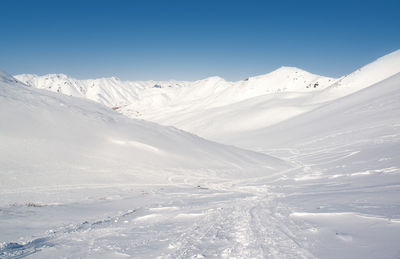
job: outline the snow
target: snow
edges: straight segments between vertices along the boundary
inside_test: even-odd
[[[354,72],[348,75],[343,77],[338,80],[321,94],[323,96],[318,96],[319,99],[325,98],[329,99],[341,97],[353,93],[362,89],[368,87],[400,72],[400,49],[382,57],[371,63],[360,68]]]
[[[293,213],[291,215],[295,220],[307,225],[311,228],[303,230],[305,235],[310,238],[317,239],[319,244],[330,243],[328,248],[319,252],[318,256],[322,258],[334,258],[333,254],[338,250],[349,258],[358,258],[362,257],[369,258],[385,257],[390,258],[396,258],[398,255],[397,251],[398,241],[400,237],[400,222],[393,221],[388,219],[353,213]],[[379,241],[373,246],[370,245],[371,240],[376,239],[379,235]],[[355,244],[363,250],[355,252],[354,246]],[[318,226],[317,228],[312,226]]]
[[[296,68],[283,67],[269,74],[238,82],[228,82],[218,77],[191,82],[123,82],[117,79],[94,79],[102,85],[91,97],[79,89],[77,98],[53,93],[52,83],[44,87],[31,83],[44,78],[35,76],[17,76],[31,86],[51,90],[46,91],[26,86],[5,73],[0,74],[0,118],[3,122],[0,129],[0,257],[83,258],[397,258],[400,254],[400,142],[400,51],[395,51],[345,77],[334,79],[317,76]],[[55,84],[73,79],[61,76],[50,76]],[[140,117],[174,127],[167,127],[143,120],[131,119]],[[87,80],[75,80],[85,90]],[[225,145],[206,140],[200,137],[210,138]],[[125,105],[115,109],[117,103]]]
[[[60,75],[47,75],[43,76],[27,75],[17,75],[16,78],[29,85],[39,88],[75,96],[87,98],[106,105],[131,118],[139,118],[156,122],[165,125],[171,125],[209,139],[217,139],[222,135],[237,133],[274,124],[312,109],[315,105],[309,105],[301,102],[308,94],[320,91],[333,83],[335,79],[312,74],[300,69],[292,67],[282,67],[268,74],[249,78],[245,80],[236,82],[228,82],[219,77],[212,77],[192,82],[181,82],[177,81],[165,82],[124,82],[114,79],[79,80]],[[155,84],[162,86],[162,88],[153,88]],[[248,123],[243,123],[244,119]]]
[[[0,83],[0,111],[1,121],[6,122],[1,128],[0,143],[0,153],[2,158],[0,166],[2,171],[1,180],[3,191],[35,186],[40,185],[49,186],[97,184],[144,183],[168,183],[171,172],[182,172],[193,169],[199,172],[213,171],[213,177],[250,177],[256,175],[261,175],[289,167],[283,161],[257,153],[243,150],[210,142],[172,127],[164,127],[148,122],[129,119],[99,104],[81,99],[69,97],[27,87],[18,83],[7,83],[10,79],[6,76]]]

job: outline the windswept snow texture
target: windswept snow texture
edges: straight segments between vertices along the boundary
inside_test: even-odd
[[[0,130],[0,202],[0,257],[13,258],[28,256],[43,258],[366,258],[400,258],[400,51],[396,51],[338,80],[316,76],[294,68],[282,68],[269,74],[234,83],[215,77],[190,83],[186,82],[141,84],[123,87],[103,85],[107,100],[117,92],[131,91],[136,93],[116,107],[114,100],[109,103],[96,98],[92,99],[107,106],[24,86],[9,75],[2,74],[0,85],[0,113],[2,124]],[[149,119],[193,131],[197,134],[252,151],[216,144],[177,129],[127,118],[114,112],[111,108],[130,116]],[[293,78],[303,78],[306,84]],[[30,83],[17,77],[35,87],[44,88]]]

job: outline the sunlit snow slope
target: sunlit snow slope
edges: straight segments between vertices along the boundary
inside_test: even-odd
[[[179,175],[192,170],[191,175],[197,173],[199,178],[247,177],[266,174],[288,167],[285,163],[277,159],[252,152],[210,142],[172,127],[163,127],[153,123],[127,118],[102,105],[86,100],[62,95],[25,86],[2,72],[0,80],[0,172],[1,192],[26,187],[96,184],[110,184],[165,183],[172,180],[171,175],[179,179]]]
[[[370,86],[381,81],[390,77],[400,72],[400,49],[382,57],[371,63],[364,66],[350,74],[343,77],[338,80],[333,84],[329,87],[316,96],[320,100],[330,100],[350,94]]]
[[[290,67],[282,67],[268,74],[249,78],[236,82],[228,82],[219,77],[212,77],[192,82],[156,82],[152,81],[140,82],[121,81],[115,78],[109,78],[89,80],[78,80],[62,75],[49,74],[44,76],[28,75],[19,75],[15,77],[27,84],[35,87],[86,98],[102,103],[131,118],[140,118],[166,125],[171,125],[206,138],[230,144],[228,140],[231,136],[244,136],[250,132],[262,129],[312,110],[331,101],[361,90],[400,72],[400,49],[375,61],[340,79],[329,78],[311,74],[301,69]]]
[[[309,251],[318,258],[396,258],[400,255],[398,244],[400,234],[400,72],[389,78],[346,96],[327,103],[309,112],[273,126],[248,132],[244,137],[239,135],[227,137],[225,141],[241,146],[287,159],[297,166],[294,170],[282,174],[279,180],[275,180],[271,190],[281,193],[281,197],[276,201],[291,208],[292,212],[287,214],[296,224],[304,226],[295,236],[306,236],[299,243],[309,248]],[[309,240],[315,240],[311,247]],[[367,73],[372,77],[377,73]],[[363,78],[358,78],[363,82],[368,81]]]
[[[13,257],[32,255],[42,258],[74,257],[111,258],[129,257],[138,258],[398,258],[400,234],[400,51],[396,51],[338,80],[319,77],[298,69],[285,67],[266,75],[234,83],[215,77],[193,82],[157,83],[142,84],[120,87],[118,79],[104,79],[101,90],[88,97],[84,84],[74,95],[94,100],[105,105],[43,91],[22,85],[5,74],[0,83],[0,153],[1,159],[0,256]],[[114,112],[111,107],[129,116],[144,118],[176,126],[219,141],[259,152],[254,153],[213,143],[176,129],[127,118]],[[70,79],[57,80],[62,75],[53,75],[55,85],[69,84]],[[35,87],[44,88],[31,82],[45,78],[32,76],[27,83]],[[259,153],[270,154],[286,161],[291,167],[281,161]],[[67,94],[68,86],[59,91]]]
[[[208,138],[218,139],[218,136],[267,126],[299,114],[312,108],[314,106],[300,105],[293,107],[293,99],[298,99],[325,88],[333,83],[335,79],[315,75],[300,69],[291,67],[282,67],[268,74],[249,78],[242,81],[234,82],[229,82],[219,77],[212,77],[192,82],[156,82],[152,81],[140,82],[121,81],[115,78],[108,78],[89,80],[79,80],[68,77],[62,74],[51,74],[43,76],[29,75],[17,75],[16,78],[29,85],[39,88],[94,100],[133,118],[141,118],[166,125],[173,125],[177,127]],[[273,115],[280,111],[284,111],[279,116]]]

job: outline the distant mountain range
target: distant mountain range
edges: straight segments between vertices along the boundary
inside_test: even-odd
[[[77,97],[86,98],[105,105],[129,117],[145,119],[165,125],[172,125],[210,139],[222,141],[229,135],[236,135],[270,126],[309,111],[327,102],[360,90],[400,72],[400,51],[396,51],[365,66],[350,74],[337,79],[316,75],[294,67],[282,67],[270,73],[236,82],[229,82],[219,77],[212,77],[192,82],[184,81],[122,81],[115,77],[83,80],[74,79],[63,74],[50,74],[42,76],[27,74],[16,75],[15,78],[30,86]]]

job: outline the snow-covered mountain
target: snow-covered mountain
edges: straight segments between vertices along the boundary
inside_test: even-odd
[[[156,82],[152,81],[140,82],[121,81],[115,78],[111,78],[88,80],[78,80],[62,75],[47,75],[43,76],[27,75],[16,75],[17,79],[31,86],[90,99],[103,104],[133,118],[140,118],[166,125],[171,125],[207,138],[228,143],[225,138],[232,135],[244,135],[248,132],[270,126],[312,110],[328,102],[355,92],[387,78],[400,71],[400,49],[375,61],[340,79],[335,79],[311,74],[301,69],[290,67],[282,67],[268,74],[249,78],[236,82],[228,82],[219,77],[212,77],[192,82]]]
[[[368,87],[391,76],[400,70],[400,50],[383,57],[338,80],[316,76],[295,68],[284,67],[266,75],[247,79],[249,80],[233,83],[228,87],[226,82],[219,78],[212,78],[213,83],[199,81],[195,87],[186,87],[193,92],[180,95],[176,98],[159,95],[142,99],[118,110],[129,117],[139,117],[165,125],[172,125],[206,138],[230,144],[230,139],[246,137],[248,133],[268,127],[310,111],[337,99]],[[149,100],[159,100],[154,104]]]
[[[332,83],[335,79],[314,75],[303,70],[291,67],[282,67],[272,72],[265,75],[248,78],[242,81],[234,82],[228,82],[219,77],[212,77],[192,82],[182,81],[122,81],[115,77],[107,78],[80,80],[69,77],[63,74],[51,74],[40,76],[29,74],[16,75],[15,78],[26,84],[34,87],[77,97],[84,97],[116,109],[119,107],[133,104],[140,107],[144,106],[143,110],[151,109],[155,107],[166,106],[172,106],[178,103],[186,103],[196,101],[205,101],[204,105],[219,106],[239,101],[256,96],[262,95],[266,93],[292,91],[308,92],[314,89],[323,89]]]
[[[300,69],[291,67],[282,67],[268,74],[249,78],[242,81],[234,82],[229,82],[219,77],[212,77],[192,82],[156,82],[152,81],[140,82],[121,81],[115,78],[108,78],[89,80],[77,80],[61,74],[52,74],[43,76],[29,75],[16,75],[17,79],[31,86],[74,96],[87,98],[103,104],[118,111],[123,114],[133,118],[141,118],[166,125],[173,125],[177,127],[206,137],[215,139],[217,135],[225,135],[226,132],[247,130],[272,124],[293,116],[310,109],[310,107],[290,108],[285,107],[279,108],[276,104],[277,99],[291,99],[297,96],[303,96],[324,89],[333,83],[335,79],[312,74]],[[272,105],[276,108],[288,110],[287,112],[278,116],[269,116],[276,111],[261,114],[266,120],[260,122],[258,116],[262,110],[256,111],[253,107],[260,106],[260,97],[267,106]],[[242,122],[247,119],[247,123]]]
[[[116,77],[107,78],[80,80],[69,77],[63,74],[50,74],[42,76],[32,75],[34,74],[23,74],[15,76],[18,80],[26,84],[37,88],[44,89],[72,96],[86,98],[103,104],[109,107],[115,108],[121,106],[137,101],[141,92],[146,89],[169,87],[177,87],[185,84],[187,82],[167,81],[169,82],[149,81],[140,81],[136,82],[122,81]]]
[[[0,76],[0,119],[3,123],[0,129],[0,174],[1,191],[15,190],[25,187],[41,185],[57,186],[78,184],[125,183],[167,183],[171,171],[193,170],[202,173],[213,169],[213,177],[249,177],[288,168],[283,161],[256,153],[210,142],[172,127],[165,127],[149,122],[127,118],[104,106],[88,100],[66,96],[25,86],[3,72]],[[200,177],[212,177],[205,174]]]
[[[62,75],[35,76],[21,75],[17,77],[31,86],[27,86],[6,74],[0,74],[0,235],[0,257],[11,258],[29,255],[44,258],[76,257],[105,258],[330,258],[397,258],[399,254],[400,226],[400,51],[396,51],[340,79],[320,77],[295,68],[283,67],[269,74],[236,82],[228,82],[217,76],[193,82],[123,82],[117,79],[75,80]],[[246,150],[215,143],[175,128],[123,116],[112,109],[134,118],[138,117],[187,130]],[[41,90],[33,87],[62,92],[73,97]]]

